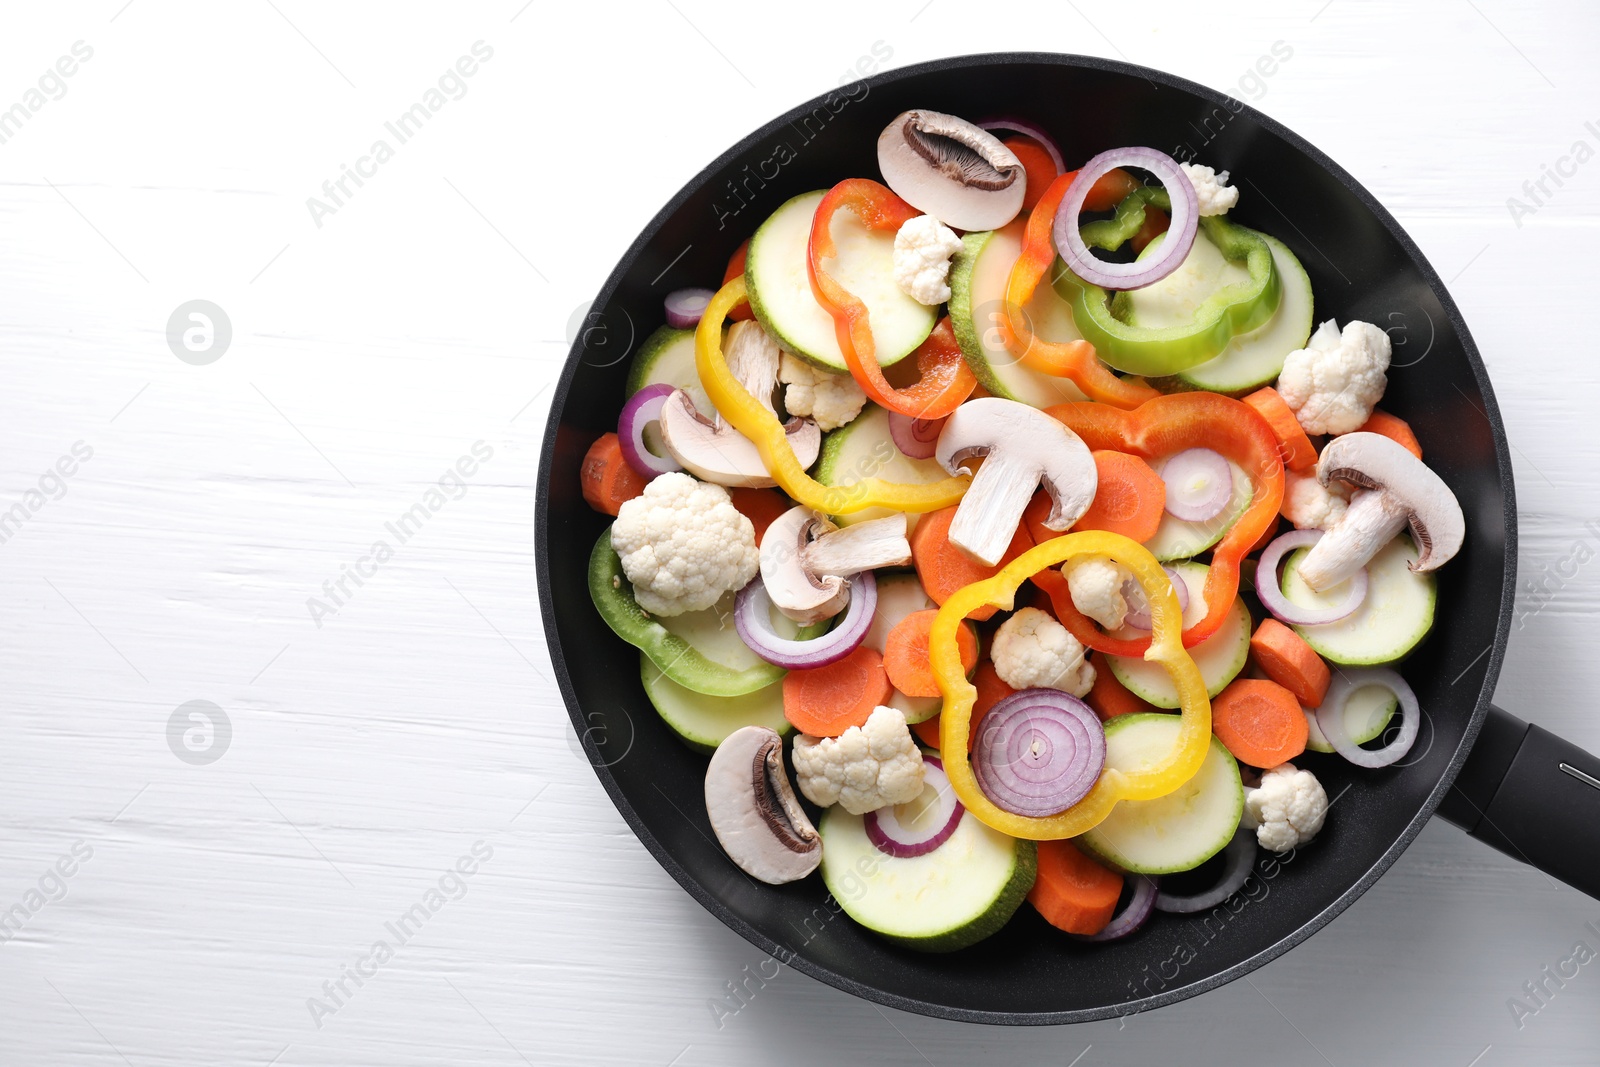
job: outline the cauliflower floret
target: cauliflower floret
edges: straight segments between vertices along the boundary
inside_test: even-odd
[[[951,295],[948,279],[951,258],[962,248],[961,238],[931,215],[921,215],[908,220],[897,231],[894,243],[893,264],[894,280],[900,289],[915,300],[926,305],[938,305],[950,299]]]
[[[921,793],[924,775],[922,756],[900,710],[881,705],[872,712],[863,726],[852,726],[835,739],[798,735],[793,746],[792,758],[800,790],[809,799],[823,808],[837,803],[852,814],[862,814],[889,805],[908,803]]]
[[[726,489],[716,484],[702,483],[681,471],[659,475],[648,484],[641,495],[622,504],[611,530],[611,540],[641,608],[654,615],[673,616],[712,607],[724,593],[743,588],[756,574],[760,564],[752,522],[734,507]]]
[[[1123,584],[1132,577],[1125,568],[1109,560],[1101,559],[1086,559],[1062,568],[1074,606],[1082,613],[1111,631],[1123,625],[1129,604],[1122,593]]]
[[[1321,324],[1305,348],[1289,352],[1277,383],[1277,389],[1308,434],[1345,434],[1356,430],[1368,420],[1386,388],[1392,347],[1388,335],[1375,325],[1357,320],[1348,321],[1341,332],[1333,319]]]
[[[1239,189],[1225,184],[1229,178],[1229,171],[1215,171],[1212,167],[1184,162],[1180,167],[1196,190],[1200,216],[1217,216],[1226,214],[1239,201]]]
[[[1275,852],[1286,852],[1310,842],[1323,827],[1329,803],[1325,789],[1310,771],[1296,768],[1291,762],[1263,772],[1260,787],[1247,789],[1245,797],[1244,825],[1255,828],[1260,846]]]
[[[1323,487],[1314,474],[1308,475],[1285,470],[1286,480],[1281,512],[1297,529],[1330,529],[1343,519],[1350,499],[1350,490],[1344,483],[1336,482],[1331,486]]]
[[[1060,689],[1080,698],[1087,694],[1095,681],[1095,670],[1085,659],[1085,649],[1068,630],[1048,614],[1038,608],[1026,607],[1017,611],[998,628],[991,643],[991,659],[1001,680],[1014,689],[1041,687]]]
[[[785,385],[784,406],[790,415],[812,417],[820,430],[829,431],[847,424],[858,416],[866,402],[866,396],[850,374],[833,374],[816,368],[788,352],[781,354],[779,381]]]

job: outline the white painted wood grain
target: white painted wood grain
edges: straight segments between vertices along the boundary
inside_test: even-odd
[[[102,0],[13,11],[0,41],[0,105],[9,105],[79,39],[95,54],[0,152],[0,333],[7,387],[0,395],[0,511],[81,439],[95,454],[1,551],[0,910],[20,901],[78,840],[94,853],[0,951],[0,1064],[721,1064],[799,1062],[1144,1064],[1149,1062],[1594,1063],[1600,969],[1586,968],[1519,1032],[1504,1002],[1568,951],[1600,906],[1439,826],[1430,827],[1385,880],[1325,932],[1244,983],[1117,1025],[1012,1032],[937,1022],[876,1008],[787,971],[719,1030],[705,1002],[760,955],[692,903],[635,842],[575,748],[549,674],[533,596],[531,491],[547,394],[568,322],[648,216],[705,161],[772,114],[826,87],[879,40],[900,64],[957,52],[1030,47],[1127,57],[1229,90],[1275,40],[1295,50],[1254,101],[1338,158],[1396,213],[1448,279],[1491,366],[1516,453],[1525,579],[1556,567],[1599,515],[1590,243],[1600,222],[1600,163],[1585,167],[1518,228],[1504,204],[1600,117],[1594,6],[1293,1],[1248,5],[989,3],[810,4],[805,15],[712,0],[628,4],[327,5]],[[1600,662],[1591,653],[1600,567],[1554,582],[1514,637],[1499,694],[1506,707],[1599,749]],[[480,39],[495,51],[455,99],[319,229],[304,203]],[[305,603],[479,440],[494,458],[319,629]],[[306,1007],[480,840],[493,858],[319,1028]],[[218,302],[234,323],[231,350],[206,368],[179,363],[164,345],[167,315],[194,297]],[[190,767],[167,748],[168,715],[196,698],[225,708],[234,738],[218,763]],[[604,157],[575,183],[551,144]]]

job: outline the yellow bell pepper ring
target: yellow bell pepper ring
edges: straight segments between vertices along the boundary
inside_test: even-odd
[[[1086,530],[1057,537],[1028,550],[991,577],[958,589],[942,605],[930,631],[930,662],[944,700],[940,720],[940,747],[944,770],[960,802],[981,821],[1000,832],[1022,839],[1046,840],[1076,837],[1101,823],[1119,800],[1149,800],[1175,792],[1197,773],[1207,753],[1211,735],[1211,708],[1203,676],[1182,643],[1183,616],[1168,576],[1148,549],[1121,534]],[[1130,571],[1149,601],[1154,625],[1146,659],[1164,666],[1181,696],[1180,730],[1175,748],[1161,761],[1135,771],[1107,767],[1083,800],[1064,811],[1040,819],[1015,814],[998,807],[980,790],[967,753],[971,713],[977,692],[966,676],[957,645],[957,629],[971,612],[989,605],[1011,610],[1018,586],[1041,570],[1085,557],[1112,559]]]
[[[965,475],[924,484],[890,482],[873,477],[845,486],[826,486],[809,476],[799,462],[777,417],[753,397],[731,373],[721,348],[722,325],[728,313],[748,298],[743,275],[726,283],[713,297],[703,314],[696,331],[696,368],[703,388],[721,416],[755,445],[762,461],[777,484],[798,503],[828,515],[847,515],[877,506],[904,512],[921,513],[937,510],[959,502],[971,480]]]

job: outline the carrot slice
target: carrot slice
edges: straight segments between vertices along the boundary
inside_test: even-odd
[[[1278,441],[1285,466],[1292,470],[1304,470],[1316,464],[1318,459],[1317,451],[1299,423],[1293,411],[1273,387],[1267,386],[1245,397],[1243,401],[1262,415]]]
[[[1146,461],[1131,454],[1109,450],[1096,450],[1093,454],[1098,476],[1098,487],[1093,501],[1071,530],[1100,530],[1122,534],[1142,543],[1155,536],[1165,508],[1165,484]],[[1024,513],[1024,524],[1035,541],[1040,543],[1061,534],[1043,525],[1051,506],[1048,495],[1041,490],[1032,499]]]
[[[1311,708],[1320,707],[1331,681],[1330,668],[1317,652],[1295,632],[1274,618],[1266,618],[1250,640],[1251,653],[1260,669],[1272,680],[1291,692],[1300,705]]]
[[[1367,421],[1358,428],[1358,432],[1370,432],[1383,435],[1399,443],[1420,460],[1422,457],[1422,449],[1418,440],[1406,421],[1387,412],[1375,409]]]
[[[1020,134],[1005,138],[1001,141],[1015,154],[1024,167],[1026,186],[1022,207],[1022,211],[1031,211],[1059,172],[1052,158],[1042,145],[1034,138]]]
[[[942,695],[929,659],[929,641],[933,623],[938,614],[937,609],[922,609],[908,614],[892,628],[885,639],[883,654],[883,666],[892,685],[907,696],[932,697]],[[976,664],[978,656],[977,640],[969,626],[964,625],[957,628],[957,644],[964,670],[970,672]]]
[[[642,494],[648,482],[628,464],[622,452],[617,434],[609,432],[600,436],[586,452],[580,468],[580,482],[583,498],[596,510],[612,516],[617,515],[623,503]]]
[[[1242,678],[1229,684],[1212,702],[1213,729],[1216,736],[1240,762],[1263,769],[1277,766],[1302,754],[1308,738],[1308,722],[1300,703],[1288,689],[1274,681]]]
[[[950,541],[948,535],[957,507],[953,506],[922,515],[909,539],[915,568],[928,596],[941,606],[956,590],[975,582],[992,577],[999,569],[1033,545],[1022,523],[998,566],[987,567],[971,559]],[[987,606],[971,614],[970,618],[979,621],[991,618],[998,608]]]
[[[755,537],[758,548],[765,531],[771,522],[791,509],[793,505],[785,495],[775,489],[742,487],[728,489],[733,506],[752,521],[755,531]]]
[[[1104,655],[1096,653],[1092,660],[1095,671],[1095,681],[1085,700],[1103,721],[1125,714],[1152,712],[1159,710],[1153,705],[1128,690],[1114,675],[1105,662]]]
[[[745,273],[749,241],[748,237],[738,247],[730,258],[722,281],[724,285]],[[729,311],[728,318],[737,321],[749,320],[754,318],[753,310],[748,303],[743,303]]]
[[[970,719],[968,742],[969,754],[972,749],[977,735],[977,728],[983,717],[998,702],[1017,691],[1001,680],[992,662],[984,661],[978,668],[972,680],[977,692]],[[929,746],[936,749],[941,747],[939,728],[939,715],[911,727],[916,736]]]
[[[1114,915],[1123,886],[1123,876],[1086,855],[1069,840],[1051,840],[1037,842],[1037,873],[1033,887],[1028,894],[1028,900],[1049,924],[1071,934],[1092,935],[1100,932]]]
[[[807,670],[790,670],[783,679],[784,713],[789,722],[804,733],[819,737],[837,737],[850,727],[863,725],[872,712],[891,698],[891,688],[880,654],[863,644],[848,656],[828,666]]]

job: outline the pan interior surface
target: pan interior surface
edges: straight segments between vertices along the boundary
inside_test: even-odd
[[[564,372],[552,408],[540,473],[537,557],[545,629],[568,710],[606,788],[644,844],[699,902],[762,949],[823,981],[882,1003],[944,1018],[1011,1024],[1075,1022],[1127,1014],[1196,994],[1259,966],[1314,932],[1355,899],[1389,866],[1430,815],[1468,748],[1497,675],[1510,617],[1515,532],[1509,461],[1495,403],[1472,341],[1438,278],[1391,217],[1354,180],[1301,139],[1235,100],[1157,72],[1087,57],[1009,54],[957,58],[893,71],[810,102],[752,134],[693,180],[647,228],[607,281]],[[1102,945],[1082,944],[1050,928],[1025,904],[1000,934],[952,955],[925,955],[889,944],[847,919],[816,877],[780,888],[753,883],[726,859],[710,833],[701,796],[706,757],[685,748],[659,719],[641,689],[637,652],[614,636],[593,610],[585,584],[587,557],[607,518],[589,509],[577,490],[580,458],[597,435],[616,427],[630,355],[663,318],[662,297],[675,288],[719,283],[731,251],[787,198],[853,176],[877,176],[877,134],[896,114],[914,107],[967,115],[1026,114],[1056,137],[1069,163],[1133,143],[1231,171],[1242,201],[1229,216],[1288,244],[1312,278],[1317,320],[1362,318],[1390,332],[1394,357],[1383,407],[1411,422],[1433,467],[1457,494],[1469,525],[1465,549],[1440,575],[1435,631],[1401,668],[1425,712],[1420,738],[1401,766],[1366,772],[1332,756],[1304,756],[1335,802],[1315,843],[1274,861],[1263,851],[1246,891],[1208,914],[1157,917],[1129,939]]]

